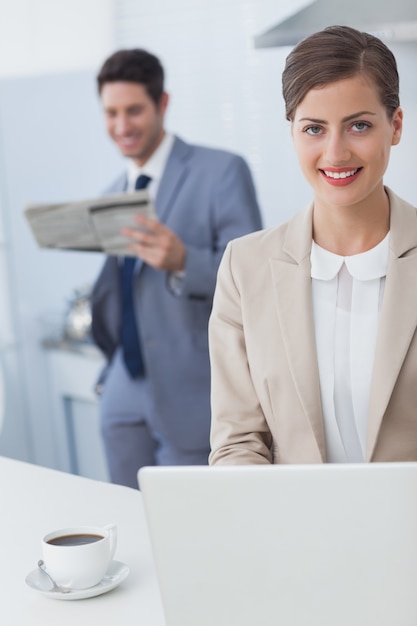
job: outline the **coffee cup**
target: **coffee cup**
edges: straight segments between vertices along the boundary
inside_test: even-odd
[[[46,569],[57,585],[74,589],[83,589],[91,587],[99,583],[107,571],[115,551],[117,540],[117,529],[115,525],[111,524],[103,527],[85,526],[62,528],[46,534],[41,540],[42,556]]]

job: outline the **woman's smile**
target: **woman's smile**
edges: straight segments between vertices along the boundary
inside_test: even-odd
[[[357,178],[362,170],[362,166],[358,168],[344,168],[334,169],[328,168],[324,170],[320,169],[319,171],[330,185],[339,186],[345,186],[350,184],[354,182]]]

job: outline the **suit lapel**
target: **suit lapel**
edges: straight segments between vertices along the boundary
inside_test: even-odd
[[[176,137],[173,146],[171,153],[168,159],[164,173],[162,177],[155,202],[159,219],[163,222],[166,222],[168,215],[174,205],[180,189],[186,178],[189,169],[188,162],[192,149],[188,144]]]
[[[166,223],[167,218],[175,203],[175,200],[178,195],[180,188],[185,180],[188,173],[188,162],[192,149],[190,146],[177,137],[175,138],[172,149],[167,161],[161,180],[155,200],[155,205],[158,218],[162,223]],[[135,277],[139,276],[144,264],[142,260],[138,258],[135,267]]]
[[[270,260],[276,308],[290,370],[302,405],[313,432],[322,460],[326,459],[324,429],[322,413],[314,324],[312,310],[311,272],[310,255],[312,235],[312,213],[311,209],[299,214],[290,222],[283,249],[283,258]]]
[[[390,244],[390,251],[383,303],[380,316],[370,397],[367,446],[367,460],[371,460],[375,447],[381,423],[409,346],[417,326],[417,288],[410,288],[416,283],[417,269],[417,232],[416,209],[389,192],[391,209]]]

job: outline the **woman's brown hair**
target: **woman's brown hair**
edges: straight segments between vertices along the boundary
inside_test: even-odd
[[[282,77],[282,87],[287,119],[292,120],[299,105],[311,89],[319,88],[334,82],[359,75],[364,76],[374,84],[390,119],[399,105],[399,79],[395,57],[386,45],[378,38],[370,34],[345,26],[331,26],[302,40],[288,55]]]

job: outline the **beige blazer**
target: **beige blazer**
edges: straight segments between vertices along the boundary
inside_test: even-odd
[[[310,255],[312,236],[312,206],[280,227],[265,230],[234,240],[228,245],[220,267],[209,329],[212,387],[211,464],[310,463],[326,462],[326,453],[312,310]],[[380,317],[370,396],[366,458],[370,461],[417,461],[417,210],[387,189],[391,205],[390,249],[384,296]]]

